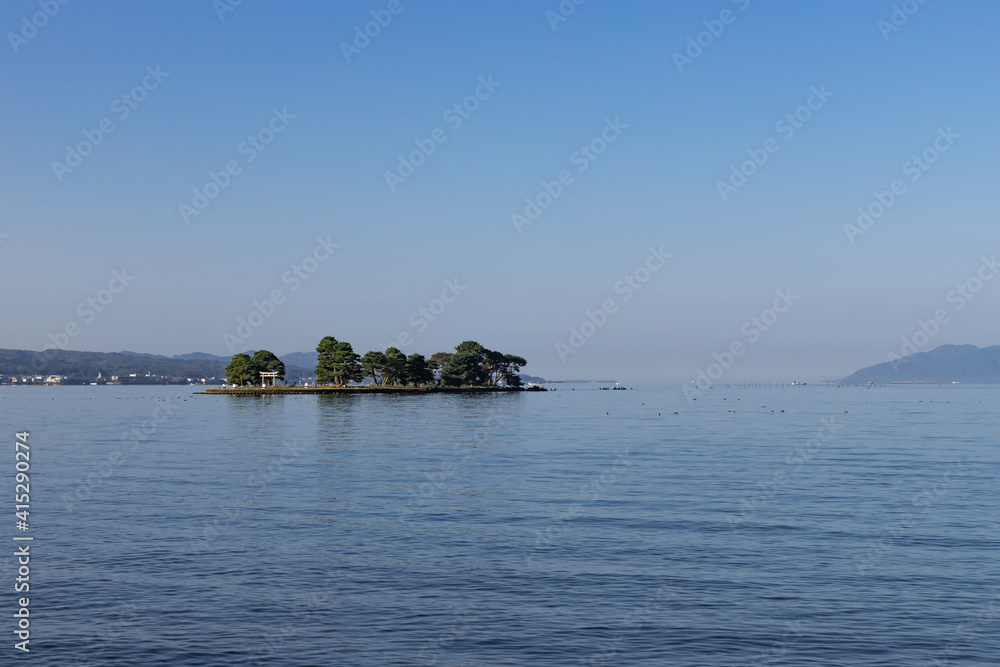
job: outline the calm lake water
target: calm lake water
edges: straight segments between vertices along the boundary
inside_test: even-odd
[[[1000,388],[955,386],[713,388],[692,403],[674,386],[600,392],[594,385],[559,385],[557,392],[482,396],[195,396],[187,387],[0,387],[0,422],[10,443],[18,429],[31,432],[31,655],[13,650],[13,547],[2,556],[4,664],[93,665],[992,665],[1000,664],[1000,449],[997,429]],[[14,447],[8,447],[4,485],[14,484]],[[7,543],[17,532],[9,515]]]

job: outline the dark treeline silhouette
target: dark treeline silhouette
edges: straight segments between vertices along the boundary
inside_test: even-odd
[[[434,354],[428,359],[422,354],[405,355],[397,347],[390,347],[383,352],[370,350],[362,356],[355,352],[350,343],[326,335],[316,347],[318,357],[315,371],[318,385],[346,386],[352,383],[361,384],[367,381],[378,386],[414,387],[438,385],[452,387],[519,387],[523,385],[518,373],[527,362],[523,357],[490,350],[475,341],[465,341],[456,346],[454,353],[440,352]],[[235,354],[226,369],[227,381],[238,386],[262,386],[260,371],[278,371],[278,379],[284,380],[284,364],[268,350],[259,350],[251,357],[246,354]]]

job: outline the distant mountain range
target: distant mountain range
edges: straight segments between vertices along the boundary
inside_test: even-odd
[[[293,365],[314,370],[316,368],[318,353],[314,351],[312,352],[295,352],[286,354],[279,357],[286,365]]]
[[[881,383],[900,382],[980,383],[1000,383],[1000,345],[982,348],[972,345],[942,345],[932,350],[913,354],[892,362],[887,362],[864,368],[841,380],[842,382],[857,383],[877,382]]]

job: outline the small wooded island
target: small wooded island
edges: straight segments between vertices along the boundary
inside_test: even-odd
[[[369,351],[362,356],[356,353],[350,343],[326,335],[317,346],[316,384],[312,386],[286,386],[275,383],[284,380],[285,366],[277,356],[266,350],[258,350],[251,356],[244,353],[235,354],[225,370],[230,387],[208,389],[202,393],[221,394],[322,393],[405,393],[525,391],[518,371],[528,362],[522,357],[490,350],[475,341],[465,341],[456,346],[454,353],[437,352],[428,359],[422,354],[404,355],[397,347],[390,347],[383,352]],[[541,387],[532,387],[527,390],[544,391]]]

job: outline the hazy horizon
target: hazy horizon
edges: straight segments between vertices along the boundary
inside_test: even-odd
[[[888,362],[880,361],[874,363],[856,367],[853,371],[830,377],[797,376],[793,377],[770,377],[766,376],[744,377],[726,373],[716,382],[710,377],[716,370],[709,367],[703,370],[710,371],[704,375],[689,379],[676,379],[666,380],[662,378],[640,379],[618,376],[585,377],[553,376],[543,378],[549,382],[620,382],[630,384],[659,385],[685,385],[693,383],[703,387],[713,385],[734,385],[751,382],[765,384],[772,384],[797,382],[838,382],[859,371]],[[315,351],[295,350],[276,354],[287,364],[312,370],[313,362],[304,365],[289,357],[293,355],[310,354],[315,355]],[[157,353],[134,350],[118,350],[110,353],[160,356],[173,359],[192,355],[211,354],[200,351],[196,351],[174,355],[161,355]],[[914,380],[906,375],[899,375],[894,379],[904,383]],[[249,348],[238,351],[252,355],[257,349]],[[31,352],[47,353],[60,348],[50,348]],[[539,377],[539,374],[522,371],[522,375]],[[224,355],[213,355],[220,360],[229,358]],[[918,353],[937,351],[935,347]],[[90,350],[80,350],[80,352],[101,352]],[[930,377],[921,377],[920,380],[930,380]],[[895,365],[890,364],[895,372]]]
[[[685,383],[735,348],[741,351],[718,381],[835,379],[902,352],[907,341],[920,352],[946,344],[1000,345],[1000,290],[992,283],[998,239],[990,205],[1000,134],[994,119],[998,49],[990,32],[1000,8],[990,3],[938,4],[861,3],[770,4],[740,0],[704,4],[522,3],[263,3],[65,4],[32,24],[40,3],[17,0],[0,8],[8,109],[0,225],[0,269],[3,348],[223,355],[248,349],[310,352],[326,334],[352,343],[359,352],[391,346],[431,355],[469,339],[529,360],[521,372],[542,377]]]

